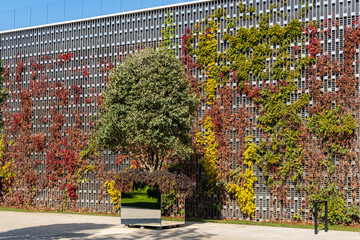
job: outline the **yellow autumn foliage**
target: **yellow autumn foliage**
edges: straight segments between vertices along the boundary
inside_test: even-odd
[[[214,128],[211,117],[207,116],[205,120],[204,125],[205,133],[203,137],[200,131],[197,134],[197,144],[199,145],[203,145],[204,151],[204,155],[202,159],[201,160],[202,166],[204,167],[205,173],[208,178],[208,182],[211,187],[217,179],[217,168],[218,160],[216,155],[217,151],[218,145],[215,140]]]
[[[104,186],[109,194],[111,198],[111,201],[114,205],[114,209],[118,209],[117,210],[121,208],[121,192],[115,188],[115,181],[113,180],[111,181],[106,181],[104,184]]]
[[[219,55],[217,51],[217,41],[216,37],[218,29],[219,29],[218,24],[214,19],[210,19],[206,27],[207,28],[205,32],[199,35],[198,52],[197,50],[198,62],[199,64],[204,66],[207,73],[208,77],[204,85],[204,90],[206,94],[207,98],[207,104],[210,105],[214,101],[217,85],[216,76],[218,76],[219,68],[216,64],[218,59]]]
[[[0,140],[0,159],[3,159],[4,157],[4,153],[5,145],[4,136],[3,134]]]
[[[1,190],[7,193],[12,191],[11,187],[15,180],[16,175],[13,171],[15,166],[13,165],[12,161],[9,161],[3,165],[1,165],[1,162],[3,161],[0,161],[0,185],[6,186]],[[4,136],[3,134],[0,140],[0,160],[2,160],[3,160],[5,152],[5,145]]]
[[[253,187],[254,182],[258,179],[253,175],[253,167],[252,163],[258,147],[254,143],[249,141],[251,139],[247,137],[247,143],[245,147],[246,149],[243,154],[244,162],[248,167],[245,172],[243,182],[241,186],[233,181],[227,184],[227,189],[229,193],[233,194],[238,199],[238,203],[240,208],[243,213],[253,218],[256,208],[254,199],[255,193]]]

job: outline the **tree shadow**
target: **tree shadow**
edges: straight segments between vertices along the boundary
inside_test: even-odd
[[[162,240],[167,239],[193,239],[191,240],[206,239],[214,236],[217,234],[211,234],[202,232],[198,232],[198,228],[190,228],[186,226],[183,227],[158,230],[150,229],[145,229],[141,231],[137,231],[126,236],[122,236],[121,239],[124,240],[146,239]]]
[[[112,233],[100,236],[95,234],[101,230],[117,226],[122,229],[123,225],[101,224],[85,223],[63,224],[56,224],[24,228],[6,231],[0,233],[0,240],[19,240],[23,239],[30,240],[47,240],[70,239],[110,239],[108,240],[117,239],[131,240],[140,239],[152,239],[156,240],[165,239],[191,239],[193,240],[209,238],[216,235],[202,232],[199,232],[199,229],[191,226],[195,222],[191,222],[182,227],[165,229],[160,230],[154,229],[148,229],[132,228],[125,232],[119,229],[119,231],[109,231]]]
[[[75,223],[73,224],[57,224],[38,226],[12,230],[5,232],[0,233],[0,239],[12,240],[13,239],[30,239],[51,240],[67,238],[71,239],[76,238],[83,239],[92,235],[92,233],[78,233],[84,231],[88,231],[109,228],[115,225],[105,224],[81,223]],[[105,239],[113,239],[108,237]]]

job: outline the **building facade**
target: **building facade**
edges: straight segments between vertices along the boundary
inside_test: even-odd
[[[77,124],[82,127],[83,134],[91,131],[97,112],[100,93],[105,88],[109,69],[118,63],[127,55],[142,47],[159,47],[164,41],[163,29],[167,26],[165,22],[168,13],[175,26],[170,39],[173,52],[181,58],[185,55],[183,49],[184,36],[188,28],[195,33],[194,48],[202,41],[195,36],[203,31],[206,35],[205,19],[215,11],[223,8],[226,12],[219,20],[215,31],[217,52],[225,52],[231,44],[222,38],[228,33],[243,28],[257,28],[261,23],[261,15],[274,14],[269,19],[269,26],[288,26],[295,18],[304,25],[317,21],[320,36],[319,40],[321,51],[312,53],[312,49],[303,47],[291,54],[301,57],[326,55],[340,63],[344,61],[344,42],[347,26],[357,27],[357,21],[360,14],[360,3],[356,1],[339,0],[289,1],[248,0],[242,1],[218,0],[216,1],[200,1],[123,13],[100,17],[15,30],[0,32],[0,55],[4,65],[8,69],[5,83],[12,95],[7,101],[4,119],[11,123],[24,114],[24,99],[21,95],[22,91],[30,88],[32,101],[30,127],[22,131],[20,124],[7,128],[9,138],[14,139],[28,131],[33,135],[44,134],[45,149],[29,150],[29,160],[38,162],[33,168],[37,174],[35,203],[51,207],[58,207],[62,205],[58,201],[64,189],[53,190],[49,187],[41,187],[45,182],[49,183],[48,177],[50,148],[59,143],[61,138],[68,138],[70,143],[73,135],[68,131]],[[276,219],[291,219],[299,215],[304,219],[309,219],[310,206],[307,193],[299,190],[295,183],[290,183],[284,204],[266,184],[269,175],[264,174],[258,166],[254,165],[253,173],[257,179],[254,184],[255,220]],[[109,197],[100,198],[103,181],[89,171],[82,171],[89,178],[81,181],[77,187],[71,182],[64,188],[73,188],[78,197],[73,199],[78,209],[86,208],[101,211],[111,211],[112,207]],[[236,199],[229,194],[222,196],[213,194],[206,197],[210,205],[221,200],[221,207],[208,208],[192,205],[189,212],[196,212],[207,217],[241,218],[245,217]],[[260,145],[264,130],[256,127],[257,119],[262,114],[247,93],[242,92],[234,97],[231,106],[233,113],[244,107],[249,113],[249,124],[246,128],[245,136],[253,135],[255,144]],[[304,92],[294,90],[287,101],[293,103],[301,98],[302,93],[310,93],[308,80],[312,75],[304,70],[296,78],[295,85]],[[342,190],[347,204],[359,206],[359,184],[348,185],[347,176],[340,172],[338,176],[348,188]],[[107,151],[103,154],[104,172],[118,171],[130,167],[131,163],[127,161],[117,164],[117,155]],[[236,129],[230,133],[228,146],[234,154],[230,163],[234,166],[239,164],[235,154],[246,140],[239,139]],[[342,73],[328,74],[329,79],[323,77],[322,92],[337,92],[340,84],[335,81]],[[200,83],[209,81],[209,68],[199,68],[190,72]],[[358,144],[353,149],[356,156],[349,163],[353,176],[359,180]],[[53,136],[56,113],[62,113],[60,137],[56,140]],[[198,112],[200,119],[206,118],[208,109],[212,108],[204,98]],[[253,86],[263,87],[262,82],[251,71],[249,81]],[[303,107],[298,113],[304,121],[311,115],[311,111]],[[356,61],[354,69],[354,78],[358,81],[359,66]],[[231,84],[236,92],[238,82],[234,80]],[[60,89],[69,95],[62,99]],[[190,57],[195,60],[199,58],[199,52]],[[319,27],[331,22],[329,29]],[[272,64],[273,59],[267,59],[265,64]],[[229,26],[229,22],[236,22],[236,27]],[[80,154],[73,146],[73,155]],[[312,96],[309,105],[317,100]],[[353,58],[358,59],[358,48]],[[304,40],[304,46],[312,40]],[[274,44],[276,49],[282,44]],[[329,31],[330,35],[320,31]],[[334,164],[338,164],[335,155]],[[46,85],[42,91],[41,84]],[[273,81],[271,77],[265,81]],[[73,142],[67,145],[77,145]],[[70,199],[72,194],[66,194]],[[229,59],[227,65],[231,65]]]

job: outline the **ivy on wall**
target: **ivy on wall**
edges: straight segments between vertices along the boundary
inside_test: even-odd
[[[20,100],[20,112],[10,113],[12,103],[6,103],[3,110],[5,123],[3,142],[6,147],[1,158],[2,175],[6,174],[4,178],[9,186],[7,193],[3,197],[5,205],[17,207],[57,208],[58,210],[77,209],[78,190],[82,181],[87,181],[86,176],[97,174],[100,180],[104,178],[104,167],[100,158],[96,156],[94,149],[89,149],[89,141],[92,125],[83,121],[88,117],[88,113],[82,108],[83,92],[79,85],[67,86],[63,83],[52,80],[46,73],[47,69],[58,67],[67,69],[67,74],[74,76],[83,76],[82,81],[87,82],[87,67],[81,68],[70,68],[74,54],[70,52],[56,56],[42,56],[37,59],[32,58],[26,59],[19,58],[14,71],[10,71],[7,65],[4,70],[4,82],[10,94],[11,98]],[[48,99],[49,113],[38,111],[37,118],[34,118],[36,108],[40,109],[41,99]],[[89,89],[88,97],[85,102],[87,106],[95,103],[97,93]],[[42,200],[36,201],[44,190],[48,191],[52,204]],[[73,120],[71,124],[65,121],[66,114]],[[45,166],[43,177],[38,173],[42,170],[41,165]],[[26,84],[25,77],[29,75],[29,85]],[[85,122],[89,127],[88,131],[84,130]],[[35,131],[34,125],[38,125]],[[72,108],[67,109],[71,104]]]
[[[216,141],[215,142],[214,127],[210,116],[205,119],[204,126],[205,132],[203,137],[201,132],[197,132],[197,142],[199,145],[203,145],[204,151],[204,156],[201,160],[202,165],[204,168],[206,175],[208,179],[208,183],[211,189],[211,187],[217,179],[218,172],[217,171],[217,165],[218,161],[217,156],[217,151],[218,145]]]
[[[15,177],[16,179],[16,173],[15,175],[14,170],[15,166],[11,160],[6,162],[5,163],[4,159],[6,148],[6,144],[4,140],[4,135],[2,135],[0,141],[0,199],[5,195],[12,191],[12,187],[14,183]]]
[[[311,200],[329,200],[333,209],[330,213],[331,223],[352,223],[358,221],[356,209],[359,205],[358,193],[360,173],[358,146],[358,78],[355,74],[358,61],[357,49],[360,43],[360,28],[357,19],[349,26],[344,26],[343,56],[332,57],[327,51],[324,40],[332,35],[339,25],[336,19],[307,22],[303,21],[309,10],[309,0],[302,3],[297,18],[283,25],[272,24],[274,17],[287,18],[286,14],[279,12],[279,8],[287,6],[287,0],[270,4],[269,11],[259,14],[253,6],[239,3],[237,18],[227,18],[225,10],[219,9],[183,34],[181,59],[185,68],[186,78],[195,93],[203,99],[198,114],[198,121],[191,131],[194,149],[203,171],[198,188],[203,191],[203,201],[196,202],[202,207],[215,208],[208,201],[210,193],[228,193],[235,197],[239,206],[245,217],[261,218],[255,207],[255,194],[254,185],[263,178],[271,195],[272,219],[283,220],[284,214],[276,210],[290,208],[293,188],[299,195],[300,208],[287,215],[288,219],[293,217],[311,219]],[[5,68],[3,73],[6,85],[14,99],[20,98],[20,110],[14,114],[4,110],[6,125],[3,143],[5,147],[0,166],[3,188],[7,194],[13,189],[23,189],[4,196],[7,205],[34,206],[34,199],[39,193],[39,185],[50,190],[53,198],[63,202],[64,207],[76,203],[79,181],[84,180],[86,173],[101,172],[101,177],[105,179],[102,165],[98,162],[94,147],[89,147],[89,135],[82,127],[86,122],[85,114],[79,103],[100,105],[104,100],[94,91],[90,89],[85,100],[80,85],[66,86],[62,83],[50,83],[45,71],[55,66],[67,68],[74,59],[74,53],[66,53],[56,56],[44,56],[40,59],[18,59],[15,69]],[[38,97],[56,98],[51,104],[50,118],[45,114],[41,115],[38,123],[50,125],[50,135],[45,135],[45,128],[35,133],[32,128],[33,107],[39,107]],[[163,46],[172,48],[174,34],[177,30],[169,13],[163,31]],[[86,66],[81,69],[71,69],[72,74],[77,75],[86,82],[91,74]],[[112,58],[100,61],[100,71],[107,72],[114,67]],[[114,204],[118,206],[119,195],[108,181],[105,187],[113,198]],[[186,171],[194,178],[198,177],[195,167],[175,163]],[[40,164],[46,164],[46,175],[42,180],[37,173]],[[65,127],[65,114],[71,114],[75,122],[69,127]],[[30,78],[30,86],[20,87],[26,72]],[[66,106],[75,104],[76,108],[70,113],[65,112]],[[352,206],[347,206],[346,197],[352,198]],[[219,50],[220,41],[224,41],[225,50]],[[220,32],[220,24],[227,26],[224,33]],[[63,190],[60,197],[55,194],[57,188]],[[89,119],[89,131],[95,126]],[[126,156],[119,156],[118,163],[124,160]],[[46,153],[46,160],[37,156]],[[255,174],[255,170],[260,170],[261,174]],[[244,27],[251,22],[251,27]],[[4,184],[6,178],[10,179]]]
[[[111,200],[114,206],[114,209],[119,210],[121,207],[121,192],[116,188],[115,187],[115,180],[110,180],[112,181],[106,181],[104,184],[104,186],[106,189],[111,198]]]
[[[233,194],[237,197],[239,206],[242,212],[247,215],[253,217],[255,212],[256,208],[255,204],[253,200],[255,196],[255,193],[253,188],[254,182],[258,180],[253,173],[253,160],[257,153],[257,145],[250,141],[250,137],[248,137],[247,140],[248,141],[245,147],[246,150],[243,154],[244,162],[247,166],[245,173],[241,172],[240,173],[236,172],[230,172],[230,177],[232,180],[226,185],[228,192]]]
[[[358,27],[347,27],[344,37],[344,62],[340,63],[323,50],[322,38],[331,36],[331,29],[340,27],[336,19],[305,23],[299,19],[306,15],[310,8],[308,3],[303,4],[297,18],[282,26],[270,23],[275,16],[287,17],[275,9],[286,4],[286,1],[271,5],[270,13],[256,14],[255,8],[240,3],[238,7],[238,18],[226,19],[225,10],[218,10],[194,27],[193,32],[195,39],[188,33],[183,36],[183,52],[191,55],[197,60],[195,67],[201,69],[206,77],[200,82],[204,101],[208,106],[199,127],[205,131],[196,133],[198,141],[202,144],[203,150],[198,151],[209,184],[215,186],[220,182],[225,183],[225,189],[236,197],[243,213],[248,216],[255,216],[253,185],[257,178],[253,175],[253,162],[261,170],[269,190],[273,197],[272,204],[281,204],[284,208],[290,201],[289,191],[292,186],[305,195],[298,213],[305,218],[311,218],[310,211],[306,217],[305,210],[311,208],[309,201],[329,182],[334,185],[337,193],[343,197],[346,189],[352,188],[354,204],[359,204],[356,190],[359,186],[359,157],[355,150],[358,121],[355,114],[358,110],[356,87],[358,80],[355,76],[354,61],[358,44]],[[218,53],[219,24],[224,22],[228,25],[222,39],[227,47],[222,53]],[[245,95],[250,103],[250,107],[238,107],[232,110],[234,97]],[[229,143],[233,140],[232,130],[238,137],[240,149],[233,150]],[[254,138],[254,142],[243,144],[245,137],[259,133],[260,138]],[[256,19],[258,25],[246,28],[240,24]],[[231,92],[232,98],[226,99],[223,93],[227,90]],[[325,83],[334,86],[331,92],[327,91]],[[216,159],[207,162],[203,159]],[[341,181],[346,178],[346,185]],[[344,205],[344,200],[337,204]],[[280,216],[275,212],[273,216]]]
[[[175,33],[177,29],[175,26],[174,22],[174,18],[172,17],[170,12],[167,12],[164,23],[164,26],[161,31],[162,35],[162,41],[161,46],[162,46],[168,49],[172,52],[173,52],[173,40],[175,36]]]
[[[205,30],[198,33],[198,41],[197,47],[195,51],[197,56],[197,63],[201,66],[203,66],[206,72],[207,78],[204,84],[204,90],[206,93],[207,101],[208,106],[213,102],[215,98],[215,94],[217,87],[217,80],[219,73],[219,68],[216,63],[217,63],[220,56],[217,49],[217,33],[219,29],[219,24],[217,21],[223,14],[222,9],[205,19]]]

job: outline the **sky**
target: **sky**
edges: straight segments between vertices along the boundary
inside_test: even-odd
[[[195,0],[0,0],[0,31],[46,24],[84,18],[129,11],[153,7],[184,2],[190,2]]]
[[[1,5],[0,11],[3,11],[18,8],[26,7],[35,5],[42,4],[49,2],[54,2],[54,0],[0,0],[0,7]]]

